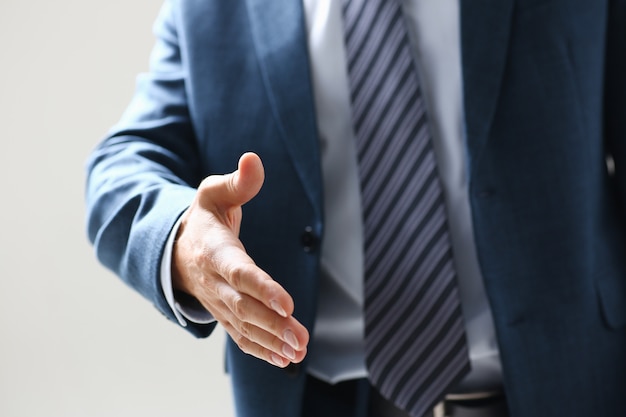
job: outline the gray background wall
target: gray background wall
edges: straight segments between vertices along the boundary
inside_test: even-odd
[[[146,70],[149,51],[153,42],[151,27],[161,1],[131,0],[86,1],[82,0],[0,0],[0,377],[0,417],[111,416],[233,416],[227,377],[222,373],[223,331],[208,340],[197,340],[167,321],[147,302],[98,265],[85,236],[83,196],[84,162],[90,150],[120,115],[132,93],[136,73]]]

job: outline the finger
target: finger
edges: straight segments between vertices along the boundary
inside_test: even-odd
[[[202,183],[199,190],[208,199],[214,204],[224,210],[245,204],[258,194],[264,182],[264,169],[260,158],[255,153],[246,153],[241,156],[238,165],[238,169],[230,174],[208,176]]]
[[[215,256],[215,267],[217,271],[226,282],[237,292],[248,295],[264,304],[268,308],[279,314],[280,316],[285,317],[292,316],[294,309],[293,299],[283,287],[275,281],[264,271],[256,265],[243,249],[235,247],[230,247],[223,250]]]
[[[282,368],[286,367],[291,362],[287,358],[263,347],[251,341],[238,332],[232,324],[228,323],[222,323],[225,329],[240,350],[247,354],[251,355],[257,358],[264,360],[269,363]]]
[[[305,350],[309,340],[308,330],[292,316],[282,317],[259,301],[244,294],[237,292],[226,283],[218,288],[218,297],[229,309],[231,313],[226,313],[228,321],[232,323],[241,334],[269,349],[279,353],[284,352],[285,348],[282,344],[286,344],[295,352]],[[282,343],[277,347],[277,340],[267,340],[266,333]],[[287,355],[291,360],[293,358]]]
[[[263,184],[265,175],[264,172],[264,168],[260,157],[254,153],[249,152],[242,155],[239,160],[238,166],[238,170],[231,174],[231,186],[241,195],[248,201],[258,194]]]
[[[240,349],[244,352],[279,367],[284,368],[291,362],[298,363],[302,361],[306,355],[306,348],[297,352],[289,345],[270,334],[260,329],[252,327],[246,331],[248,334],[241,332],[236,326],[229,322],[224,322],[223,325],[227,332]],[[251,338],[249,335],[255,335]]]

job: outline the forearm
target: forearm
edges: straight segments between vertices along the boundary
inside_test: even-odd
[[[166,2],[155,26],[157,41],[152,53],[150,71],[139,77],[134,97],[120,121],[93,152],[87,164],[87,187],[86,194],[89,237],[101,262],[152,303],[169,318],[177,321],[164,296],[160,276],[162,259],[166,242],[176,221],[189,205],[202,178],[196,138],[189,115],[186,91],[186,70],[181,60],[171,4]],[[214,326],[187,326],[188,330],[198,336],[206,336]]]
[[[161,312],[173,321],[178,321],[168,304],[161,286],[161,261],[166,242],[174,224],[193,198],[195,189],[185,184],[153,161],[142,157],[156,146],[143,143],[127,143],[124,149],[117,149],[119,145],[110,145],[105,142],[94,154],[88,167],[89,172],[87,188],[88,233],[100,261],[115,273],[125,282],[154,304]],[[209,334],[213,326],[191,324],[186,328],[196,336],[205,336]]]

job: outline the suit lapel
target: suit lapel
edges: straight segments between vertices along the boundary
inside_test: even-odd
[[[460,0],[461,10],[461,38],[464,99],[468,147],[471,156],[476,157],[484,146],[488,137],[500,91],[503,73],[505,68],[513,6],[514,0]]]
[[[289,0],[272,0],[268,1],[246,0],[255,47],[266,89],[268,93],[274,116],[277,120],[282,138],[292,158],[296,170],[314,207],[321,212],[322,191],[321,170],[313,94],[311,88],[310,71],[304,14],[301,1]]]

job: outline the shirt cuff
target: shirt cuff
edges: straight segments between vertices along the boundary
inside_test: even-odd
[[[187,303],[181,304],[175,297],[172,283],[171,266],[174,241],[181,223],[182,217],[176,222],[171,231],[165,246],[161,262],[160,279],[162,288],[166,301],[173,312],[179,324],[183,327],[187,327],[187,320],[196,324],[209,324],[216,321],[210,312],[205,309],[198,303]]]

